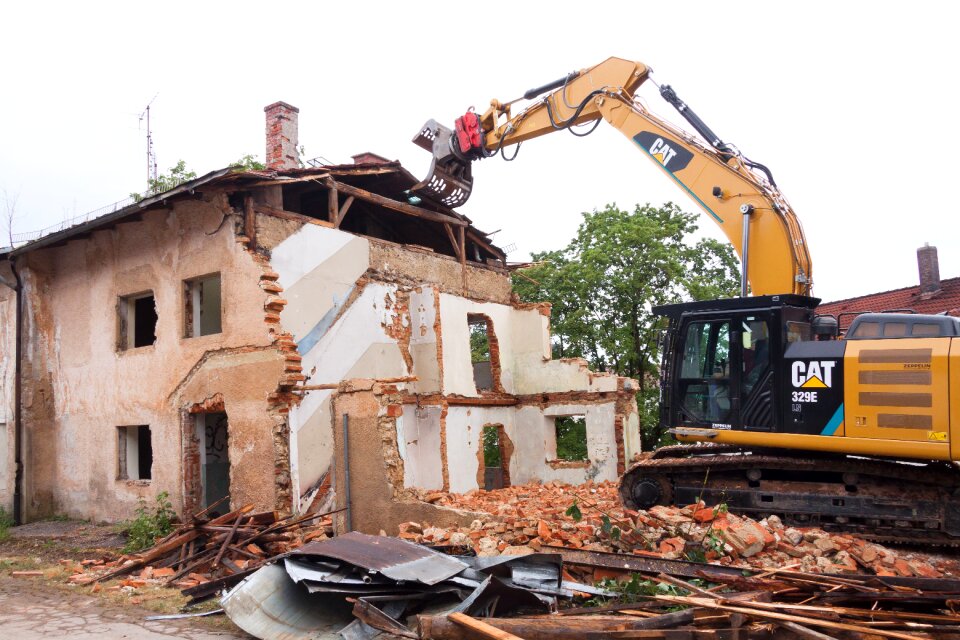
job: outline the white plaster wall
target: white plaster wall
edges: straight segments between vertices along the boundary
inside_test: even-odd
[[[413,375],[417,376],[418,380],[410,384],[409,389],[415,393],[438,393],[441,389],[437,337],[435,326],[437,316],[436,291],[431,287],[423,287],[418,291],[411,292],[409,304],[412,329],[410,343],[410,349],[414,364]]]
[[[480,455],[482,428],[488,425],[502,425],[513,446],[509,469],[512,484],[558,480],[576,485],[587,480],[610,481],[617,479],[617,460],[614,402],[601,404],[579,405],[556,405],[544,409],[537,406],[499,407],[449,406],[445,421],[447,467],[450,491],[461,493],[479,488]],[[427,489],[442,488],[442,461],[440,453],[440,407],[423,407],[418,411],[414,405],[405,405],[402,418],[398,423],[400,453],[404,463],[404,481],[406,486]],[[554,468],[548,463],[555,455],[555,416],[585,415],[587,427],[587,446],[589,463],[586,467],[568,468]]]
[[[479,488],[477,478],[480,465],[479,451],[481,447],[482,428],[487,424],[502,424],[509,438],[513,439],[515,407],[473,407],[453,406],[448,409],[446,421],[447,462],[449,473],[450,491],[461,493]],[[514,465],[511,460],[511,472]]]
[[[468,314],[483,314],[491,319],[498,342],[502,369],[501,382],[504,390],[508,393],[514,393],[514,377],[513,368],[509,366],[510,355],[514,352],[512,332],[510,327],[514,310],[511,306],[492,303],[483,303],[447,294],[440,294],[440,305],[443,358],[444,393],[476,397],[480,395],[475,386],[474,382],[469,339]]]
[[[479,395],[474,384],[469,343],[468,314],[484,314],[492,320],[499,347],[502,386],[505,392],[520,395],[540,393],[560,393],[569,391],[610,392],[617,391],[617,375],[591,372],[585,362],[578,360],[550,360],[549,319],[535,309],[517,309],[510,306],[493,303],[483,303],[447,294],[440,294],[440,306],[443,354],[444,393],[475,397]]]
[[[616,438],[614,422],[615,408],[612,403],[585,405],[556,405],[545,410],[529,406],[518,408],[513,431],[508,433],[514,443],[515,452],[510,465],[511,482],[516,485],[529,482],[556,480],[576,484],[589,480],[604,481],[617,479],[617,461]],[[554,417],[566,415],[586,415],[588,464],[586,468],[552,468],[547,462],[556,455]]]
[[[284,287],[283,296],[288,302],[282,314],[283,328],[292,333],[299,344],[309,337],[311,332],[323,332],[327,328],[322,323],[326,318],[330,322],[329,314],[340,308],[360,277],[365,273],[369,264],[369,243],[366,239],[334,229],[307,224],[276,246],[271,253],[271,266],[279,275],[278,282]]]
[[[327,329],[311,349],[301,353],[304,372],[309,376],[308,384],[336,383],[341,380],[355,378],[386,378],[408,375],[406,364],[396,340],[387,334],[383,327],[392,325],[396,316],[401,313],[392,303],[396,300],[397,286],[369,282],[362,292],[331,327]],[[331,391],[308,391],[301,404],[290,411],[289,418],[291,440],[296,442],[295,451],[291,450],[295,495],[300,495],[307,489],[328,469],[333,452],[332,430],[334,426],[330,402]],[[297,311],[296,305],[288,305],[282,317],[284,322],[287,310]],[[409,318],[403,316],[402,322],[407,323]]]
[[[16,296],[14,292],[4,285],[0,284],[0,337],[0,504],[8,514],[12,514],[15,476],[14,426],[14,392],[15,378]]]
[[[443,481],[441,451],[440,422],[441,407],[435,406],[417,407],[413,405],[405,405],[402,416],[397,420],[398,446],[400,456],[404,463],[404,486],[409,487],[417,487],[425,489],[442,489]]]
[[[634,457],[642,452],[641,438],[639,416],[638,412],[633,412],[628,415],[624,425],[624,441],[625,461],[627,466],[629,466]]]

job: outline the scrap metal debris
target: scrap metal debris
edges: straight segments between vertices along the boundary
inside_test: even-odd
[[[250,634],[263,639],[373,637],[380,632],[419,638],[403,621],[409,614],[422,612],[425,608],[435,613],[462,613],[487,616],[534,612],[544,614],[557,608],[557,597],[573,597],[573,592],[562,587],[560,556],[543,554],[520,557],[483,558],[450,556],[399,539],[352,532],[339,537],[306,545],[246,578],[220,600],[231,621]]]
[[[811,574],[788,569],[753,571],[686,561],[619,555],[625,567],[615,568],[614,554],[573,549],[563,554],[538,553],[521,556],[446,556],[429,548],[393,538],[353,533],[292,551],[243,580],[222,598],[221,605],[234,623],[257,638],[272,640],[396,637],[443,640],[464,640],[477,637],[546,640],[573,638],[837,638],[864,635],[896,639],[957,637],[960,633],[960,579]]]

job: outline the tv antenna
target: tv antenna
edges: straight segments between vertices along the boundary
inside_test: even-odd
[[[150,101],[139,117],[140,122],[146,121],[146,149],[147,171],[147,184],[149,189],[154,184],[158,178],[158,172],[156,156],[153,147],[152,132],[151,128],[150,115],[151,106],[158,94],[156,94]]]

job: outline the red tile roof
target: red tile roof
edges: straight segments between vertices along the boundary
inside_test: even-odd
[[[918,313],[935,314],[946,313],[952,316],[960,316],[960,277],[941,280],[941,292],[929,297],[921,296],[919,286],[908,287],[841,300],[822,303],[817,309],[817,313],[838,316],[842,313],[859,312],[877,312],[894,310],[909,309]],[[841,320],[841,328],[846,328],[855,316],[846,314]]]

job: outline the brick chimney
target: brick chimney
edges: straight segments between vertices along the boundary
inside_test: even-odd
[[[268,169],[278,170],[299,168],[300,167],[298,149],[298,117],[299,109],[285,102],[279,101],[264,107],[266,118],[266,165]]]
[[[941,291],[938,258],[936,247],[925,243],[925,245],[917,250],[917,254],[920,284],[920,293],[923,298],[928,298],[932,297]]]
[[[390,161],[380,155],[370,152],[364,152],[362,153],[351,156],[355,164],[388,164]]]

